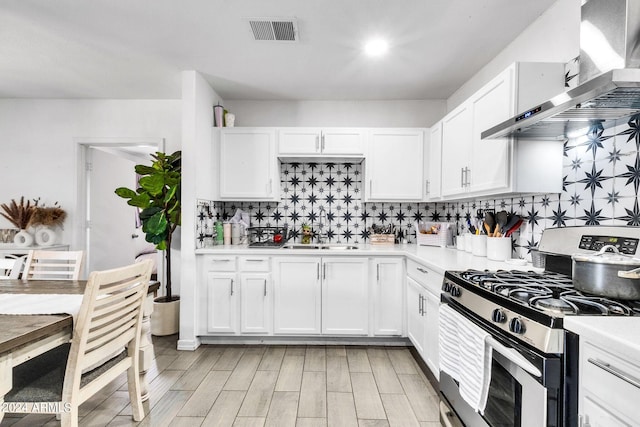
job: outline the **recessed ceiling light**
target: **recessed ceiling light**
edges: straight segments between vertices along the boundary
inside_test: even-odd
[[[380,39],[371,39],[365,44],[364,49],[365,53],[369,56],[375,57],[380,56],[386,53],[388,49],[388,44],[386,40]]]

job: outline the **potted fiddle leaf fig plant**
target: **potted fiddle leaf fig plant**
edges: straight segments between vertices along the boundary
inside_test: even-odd
[[[114,193],[127,200],[128,204],[139,209],[139,215],[146,241],[153,243],[158,250],[164,251],[166,261],[165,266],[166,279],[164,296],[159,297],[154,300],[154,310],[151,320],[152,335],[169,335],[177,333],[179,329],[179,296],[172,294],[171,259],[171,246],[173,233],[181,223],[181,150],[170,154],[159,152],[151,155],[153,161],[151,165],[135,165],[135,171],[139,176],[138,187],[135,191],[124,187],[117,188]]]

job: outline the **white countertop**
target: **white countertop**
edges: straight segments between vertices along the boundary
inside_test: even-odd
[[[195,250],[197,255],[225,255],[229,254],[240,255],[256,255],[261,254],[270,256],[279,255],[300,255],[347,256],[405,256],[423,264],[438,273],[443,275],[446,270],[464,270],[469,269],[486,270],[496,270],[500,269],[513,270],[535,270],[530,262],[524,265],[515,265],[505,262],[492,261],[484,257],[475,256],[470,253],[451,248],[444,248],[433,246],[420,246],[415,244],[393,245],[383,245],[357,244],[358,250],[349,250],[331,251],[323,249],[250,248],[246,246],[239,246],[229,245]]]
[[[577,334],[581,337],[613,353],[624,356],[629,359],[633,359],[635,363],[640,364],[640,317],[618,317],[596,316],[566,316],[564,319],[564,328]]]

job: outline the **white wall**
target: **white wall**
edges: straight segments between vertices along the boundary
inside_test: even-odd
[[[447,101],[447,112],[451,110],[461,103],[490,80],[514,62],[557,62],[566,63],[580,54],[579,43],[580,11],[581,0],[558,0],[501,52],[455,92]]]
[[[271,101],[227,100],[223,105],[229,111],[236,115],[235,126],[292,126],[379,127],[429,127],[443,116],[446,112],[446,100],[402,100],[380,101]]]
[[[211,149],[211,144],[213,121],[213,112],[212,107],[221,99],[206,81],[201,74],[195,71],[182,71],[182,147],[183,151],[182,164],[182,213],[180,271],[180,293],[181,297],[179,349],[193,349],[197,347],[195,332],[196,318],[196,285],[195,226],[195,215],[198,181],[208,174],[198,168],[207,163],[201,161],[203,157],[211,156],[208,166],[214,161]]]
[[[3,184],[0,188],[0,202],[7,203],[12,199],[41,197],[48,206],[57,200],[68,214],[63,233],[63,243],[70,243],[76,248],[80,248],[81,243],[77,241],[78,229],[83,226],[77,223],[77,145],[73,138],[84,137],[165,137],[167,150],[177,149],[181,146],[180,100],[86,100],[0,99],[0,174]],[[0,229],[13,227],[4,218],[0,218]]]

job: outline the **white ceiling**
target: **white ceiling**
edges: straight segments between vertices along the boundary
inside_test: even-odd
[[[0,5],[0,98],[97,98],[176,99],[181,97],[181,69],[200,71],[223,99],[337,100],[394,99],[443,99],[448,97],[551,5],[554,0],[158,0],[1,0]],[[246,17],[297,17],[300,41],[296,43],[270,43],[253,41]],[[362,43],[371,36],[387,37],[391,45],[390,52],[383,58],[367,58],[361,51]]]

